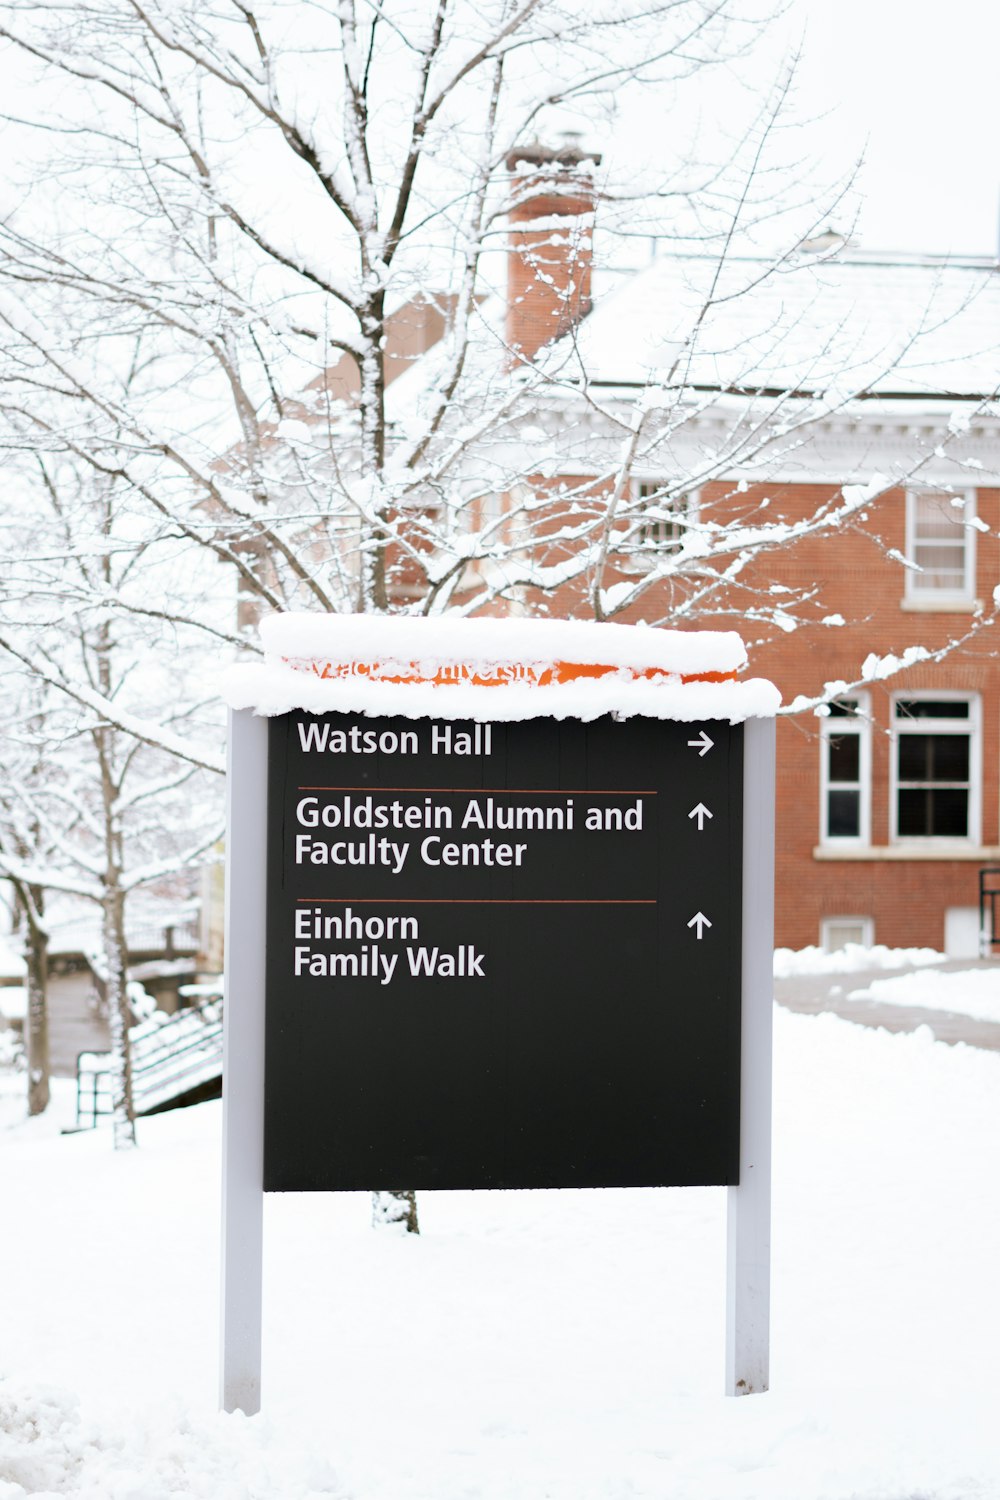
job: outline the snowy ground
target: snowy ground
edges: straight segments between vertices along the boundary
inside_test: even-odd
[[[1000,965],[976,971],[910,974],[868,982],[864,989],[848,990],[848,999],[864,999],[892,1005],[950,1011],[983,1020],[1000,1022]]]
[[[219,1106],[210,1105],[141,1123],[141,1150],[116,1157],[105,1134],[59,1137],[73,1100],[64,1086],[49,1117],[23,1125],[14,1099],[0,1112],[0,1168],[5,1212],[0,1247],[0,1499],[69,1495],[98,1500],[164,1500],[175,1495],[250,1500],[730,1500],[996,1500],[1000,1495],[994,1367],[1000,1340],[999,1054],[936,1044],[925,1030],[905,1036],[776,1011],[775,1184],[772,1391],[760,1397],[722,1398],[724,1190],[423,1195],[420,1239],[370,1231],[367,1202],[359,1196],[269,1197],[266,1207],[264,1414],[252,1420],[215,1414]]]
[[[1000,963],[993,962],[951,970],[938,970],[933,966],[945,963],[945,955],[928,948],[895,949],[879,946],[868,948],[853,944],[830,953],[816,946],[799,950],[779,949],[775,951],[774,972],[777,979],[838,975],[846,976],[843,984],[829,990],[830,995],[902,1007],[944,1011],[992,1022],[1000,1022]],[[864,987],[851,987],[850,976],[865,972]],[[871,978],[872,971],[902,971],[885,978]]]
[[[875,969],[905,970],[942,963],[946,955],[930,948],[899,949],[878,945],[867,947],[857,944],[848,944],[832,952],[816,946],[795,950],[779,947],[774,954],[774,975],[779,978],[815,974],[846,973]]]

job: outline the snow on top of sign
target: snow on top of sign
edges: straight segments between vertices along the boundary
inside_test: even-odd
[[[735,723],[775,714],[781,700],[777,688],[762,679],[734,680],[747,655],[736,633],[658,631],[647,627],[560,621],[319,615],[297,613],[270,617],[260,627],[267,657],[264,663],[233,667],[224,678],[223,694],[229,706],[270,716],[298,710],[317,713],[336,711],[371,715],[504,722],[536,717],[594,719],[607,714],[691,721],[714,719]],[[475,673],[514,663],[543,667],[557,661],[610,667],[606,675],[546,685],[508,679],[502,686],[479,686],[457,677],[447,682],[378,680],[367,674],[323,675],[330,665],[375,664],[386,674],[415,664],[430,674],[442,665],[457,664]],[[682,681],[706,673],[728,678],[722,681]],[[637,679],[628,670],[664,674]]]
[[[509,686],[499,689],[463,684],[445,687],[429,683],[389,684],[356,679],[326,681],[286,667],[267,665],[233,668],[223,688],[228,706],[270,716],[301,710],[314,713],[334,711],[379,716],[506,722],[538,717],[571,718],[588,721],[610,714],[625,717],[639,716],[691,722],[715,719],[739,724],[749,718],[774,716],[781,701],[775,685],[760,678],[738,682],[682,684],[678,679],[657,684],[615,678],[544,687]]]
[[[387,659],[437,666],[460,662],[493,665],[501,663],[541,664],[558,660],[687,675],[711,672],[730,673],[741,670],[748,662],[744,644],[736,632],[671,631],[640,625],[623,625],[581,621],[502,618],[425,617],[296,613],[270,615],[261,622],[260,635],[268,658],[326,659],[345,663]]]

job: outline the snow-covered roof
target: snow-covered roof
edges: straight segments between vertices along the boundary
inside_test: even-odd
[[[356,712],[370,715],[506,721],[545,716],[590,720],[609,713],[691,721],[710,718],[734,722],[775,713],[780,700],[777,690],[764,680],[736,680],[747,659],[743,643],[734,632],[665,631],[648,627],[575,621],[510,618],[418,617],[293,613],[269,617],[261,627],[266,662],[231,669],[223,689],[230,706],[272,715],[296,710]]]
[[[734,257],[720,270],[716,256],[662,254],[599,301],[575,335],[581,367],[594,384],[643,385],[649,380],[725,389],[867,392],[882,395],[988,397],[1000,387],[1000,269],[994,260],[959,261],[898,255],[866,256],[850,251],[827,257],[801,252],[775,268],[771,261]],[[565,348],[551,356],[565,360]],[[697,328],[693,346],[685,342]]]

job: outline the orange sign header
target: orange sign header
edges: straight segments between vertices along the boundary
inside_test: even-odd
[[[612,677],[629,681],[700,683],[719,683],[737,680],[737,671],[707,671],[677,675],[658,667],[636,668],[558,660],[547,663],[504,663],[487,665],[481,662],[452,662],[432,668],[423,663],[336,661],[304,657],[282,657],[284,665],[329,681],[359,678],[391,684],[413,683],[446,686],[465,684],[478,687],[499,687],[517,685],[545,686]]]

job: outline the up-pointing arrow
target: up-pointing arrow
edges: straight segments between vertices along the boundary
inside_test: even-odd
[[[697,818],[697,823],[698,831],[703,831],[705,818],[712,819],[714,815],[703,803],[700,803],[690,811],[688,815],[689,818]]]
[[[699,911],[690,920],[687,924],[688,928],[695,927],[697,940],[702,940],[705,928],[711,928],[712,923],[703,913]]]
[[[687,741],[689,747],[698,748],[699,756],[703,757],[714,745],[714,741],[710,738],[705,730],[702,730],[698,738]]]

